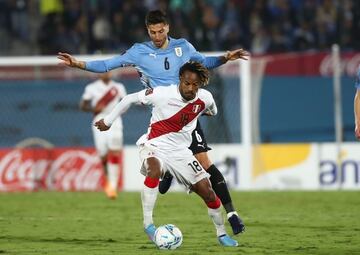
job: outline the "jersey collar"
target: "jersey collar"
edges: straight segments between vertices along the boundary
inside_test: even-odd
[[[171,45],[173,41],[171,37],[168,36],[168,44],[166,48],[162,49],[163,48],[158,48],[154,45],[152,41],[149,41],[150,44],[152,48],[153,49],[157,51],[164,51],[170,48],[170,44]]]

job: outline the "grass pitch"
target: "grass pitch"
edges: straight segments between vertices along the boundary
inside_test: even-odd
[[[142,228],[140,193],[121,193],[117,200],[111,201],[105,198],[103,193],[78,193],[38,192],[36,193],[18,193],[0,194],[0,254],[104,254],[189,254],[193,255],[198,254],[360,254],[360,192],[232,192],[233,199],[247,226],[246,232],[235,238],[241,243],[239,247],[222,248],[217,242],[213,225],[208,216],[205,205],[195,194],[173,193],[159,195],[154,216],[156,225],[172,223],[178,226],[184,234],[183,246],[174,251],[160,251],[148,240]],[[227,223],[228,233],[232,232]]]

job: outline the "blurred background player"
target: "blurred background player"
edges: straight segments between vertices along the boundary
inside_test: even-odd
[[[109,115],[94,124],[102,131],[109,129],[115,119],[127,109],[132,103],[140,103],[152,106],[152,113],[151,122],[147,133],[140,137],[137,143],[141,160],[141,172],[145,177],[142,193],[142,202],[145,232],[153,242],[156,228],[153,222],[153,212],[158,192],[159,179],[166,171],[170,171],[187,189],[196,192],[204,201],[208,208],[208,213],[216,228],[218,240],[222,246],[238,246],[238,242],[227,235],[221,210],[221,202],[214,192],[209,181],[210,176],[202,167],[189,148],[192,139],[191,135],[197,125],[197,119],[204,113],[211,116],[217,114],[217,108],[211,93],[201,88],[209,83],[209,70],[197,62],[189,62],[180,67],[180,84],[147,89],[127,96],[114,109]]]
[[[117,197],[117,193],[118,181],[121,161],[121,150],[123,146],[123,130],[122,121],[120,116],[115,120],[113,126],[109,132],[99,132],[94,125],[95,122],[103,118],[110,112],[113,108],[126,94],[126,90],[123,84],[116,82],[111,79],[111,72],[107,72],[100,75],[98,80],[91,83],[86,86],[80,102],[80,110],[87,112],[92,112],[94,116],[92,124],[92,129],[95,147],[99,156],[100,156],[106,178],[104,189],[106,194],[109,198],[114,199]]]
[[[144,86],[148,88],[159,86],[166,86],[179,83],[179,70],[182,65],[190,60],[202,63],[205,67],[210,69],[215,68],[231,60],[242,59],[246,60],[249,53],[242,49],[228,51],[225,55],[213,57],[207,57],[199,52],[185,39],[175,39],[168,36],[169,30],[169,23],[166,14],[158,9],[147,13],[145,23],[151,41],[135,44],[123,54],[106,60],[90,61],[86,62],[77,60],[69,54],[59,52],[58,57],[67,66],[83,69],[94,72],[106,72],[113,69],[125,66],[132,65],[139,71],[141,80]],[[226,182],[222,174],[211,161],[208,156],[207,152],[209,148],[200,126],[199,121],[193,135],[193,142],[190,147],[193,153],[202,166],[211,176],[210,181],[215,192],[219,197],[227,213],[228,220],[235,234],[243,232],[245,227],[234,207]],[[169,173],[158,188],[161,193],[166,193],[171,184],[172,177]]]
[[[355,85],[356,89],[356,92],[354,101],[354,105],[355,123],[355,136],[359,141],[360,139],[360,65],[357,72],[357,73]]]

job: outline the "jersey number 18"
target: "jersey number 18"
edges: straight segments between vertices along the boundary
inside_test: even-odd
[[[188,164],[192,169],[195,173],[200,172],[202,169],[201,165],[196,161],[191,162],[193,163],[188,163]]]

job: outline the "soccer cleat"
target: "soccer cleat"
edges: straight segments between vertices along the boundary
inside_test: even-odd
[[[147,225],[149,226],[144,229],[144,230],[150,240],[155,243],[154,239],[156,228],[154,224],[149,224],[151,225]]]
[[[109,199],[116,199],[117,197],[117,193],[115,189],[113,188],[109,182],[107,182],[104,190],[106,194]]]
[[[159,184],[159,188],[158,188],[160,193],[163,194],[165,194],[169,189],[171,185],[173,177],[170,173],[171,172],[166,172],[164,175],[163,179],[161,180]]]
[[[235,212],[233,215],[228,218],[228,222],[230,223],[232,230],[234,234],[235,235],[245,232],[245,226],[243,222],[240,218]]]
[[[219,242],[222,246],[231,247],[236,247],[238,246],[238,242],[230,237],[229,235],[225,234],[223,235],[218,237]]]

